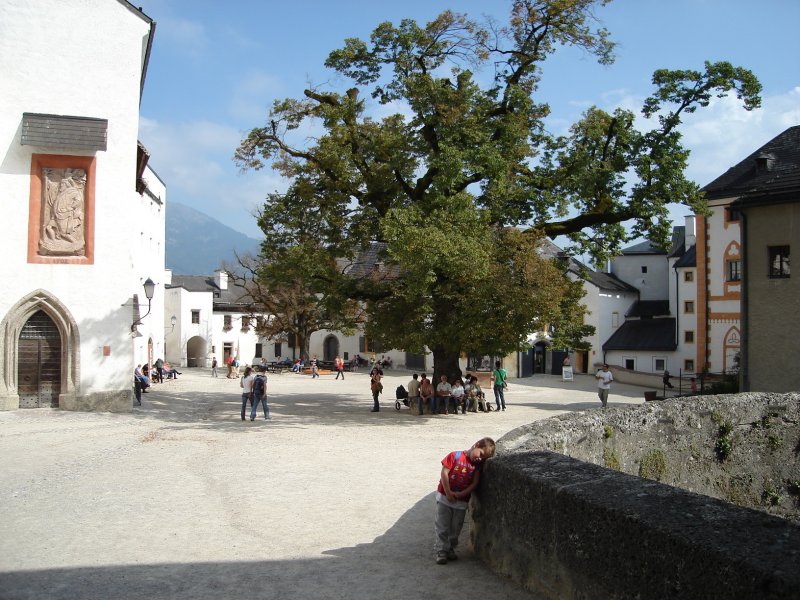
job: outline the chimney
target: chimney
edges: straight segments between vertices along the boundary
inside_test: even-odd
[[[173,271],[170,269],[165,269],[164,276],[164,285],[171,285],[172,283],[172,279]]]
[[[227,290],[228,286],[228,275],[226,271],[220,270],[215,270],[215,282],[220,290]]]
[[[685,217],[685,248],[687,251],[692,247],[696,245],[696,218],[693,214]]]

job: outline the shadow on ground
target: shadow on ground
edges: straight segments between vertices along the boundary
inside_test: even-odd
[[[111,600],[136,598],[185,600],[202,600],[214,598],[259,599],[313,599],[328,600],[333,598],[434,599],[495,597],[514,600],[533,597],[515,584],[492,573],[467,550],[468,524],[462,533],[461,559],[444,566],[434,564],[432,549],[434,497],[430,494],[421,499],[384,534],[370,543],[327,551],[323,557],[270,561],[123,565],[50,569],[0,573],[0,597],[7,600],[47,598],[51,600],[96,599]],[[268,521],[264,527],[264,544],[270,544]]]

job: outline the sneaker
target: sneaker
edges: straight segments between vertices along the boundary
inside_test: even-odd
[[[452,561],[458,560],[458,556],[455,551],[451,549],[447,551],[446,556],[447,560]]]
[[[441,551],[437,553],[436,559],[436,563],[442,565],[447,564],[448,560],[448,557],[446,552],[441,552]]]

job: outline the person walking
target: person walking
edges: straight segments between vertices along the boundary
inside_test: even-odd
[[[251,422],[255,420],[259,403],[262,403],[264,412],[265,420],[271,420],[269,408],[267,400],[267,377],[263,369],[258,371],[253,381],[252,388],[252,405],[250,417]]]
[[[241,420],[245,421],[245,413],[248,400],[253,404],[252,389],[254,378],[252,368],[248,366],[245,369],[242,377],[240,381],[240,387],[242,388],[241,397],[242,402],[241,411]]]
[[[484,437],[467,450],[451,452],[440,462],[442,466],[436,496],[435,531],[436,535],[434,547],[436,554],[436,563],[443,565],[458,559],[456,551],[459,536],[463,526],[471,494],[479,482],[484,461],[495,455],[495,443],[492,438]]]
[[[370,383],[374,405],[370,412],[379,412],[380,408],[379,403],[379,394],[382,393],[383,387],[381,382],[382,376],[382,371],[378,368],[374,369],[370,378],[371,384]]]
[[[602,368],[597,372],[595,377],[598,381],[598,395],[601,402],[602,408],[607,408],[607,403],[608,395],[611,388],[611,384],[613,381],[613,376],[609,369],[608,364],[603,364]]]
[[[317,361],[317,357],[318,356],[314,355],[310,362],[312,378],[317,378],[319,377]]]
[[[337,374],[335,379],[338,380],[340,375],[343,381],[344,379],[344,375],[343,371],[344,369],[344,365],[343,361],[340,356],[337,355],[335,359],[335,367]]]
[[[673,385],[670,380],[671,376],[668,370],[665,370],[662,379],[665,388],[673,389]]]
[[[214,377],[218,377],[217,369],[218,365],[217,357],[213,357],[211,367],[211,376]]]
[[[492,372],[491,379],[493,383],[493,389],[496,402],[496,407],[497,411],[506,410],[506,406],[504,396],[504,392],[507,386],[506,380],[507,378],[507,371],[501,368],[501,363],[499,360],[495,362],[495,370]]]

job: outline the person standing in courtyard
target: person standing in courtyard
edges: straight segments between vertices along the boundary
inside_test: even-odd
[[[214,377],[218,377],[217,369],[218,365],[218,362],[216,357],[212,357],[211,372],[211,376]]]
[[[250,417],[251,422],[255,420],[259,403],[262,403],[264,412],[265,420],[271,420],[267,397],[267,378],[263,369],[257,372],[252,384],[252,405]]]
[[[450,452],[441,462],[442,466],[436,497],[435,531],[436,535],[434,549],[436,553],[436,564],[442,564],[459,559],[456,551],[459,536],[463,526],[471,494],[478,484],[482,467],[484,461],[495,455],[495,443],[492,438],[484,437],[467,450]]]
[[[490,376],[493,383],[493,390],[496,402],[496,411],[504,410],[505,412],[506,408],[504,393],[506,387],[507,371],[501,367],[501,363],[499,360],[495,362],[495,369]]]
[[[609,369],[608,364],[603,364],[602,368],[597,372],[596,377],[598,381],[598,395],[600,399],[602,408],[607,408],[607,403],[608,395],[611,388],[611,384],[613,381],[613,376]]]
[[[420,388],[420,384],[417,373],[414,373],[411,379],[408,384],[408,395],[409,407],[413,409],[414,403],[420,404],[419,392]]]
[[[379,412],[380,407],[379,404],[379,394],[382,393],[383,387],[381,381],[383,373],[379,368],[374,368],[370,380],[371,391],[373,398],[374,405],[370,412]]]
[[[158,380],[159,383],[163,383],[164,379],[163,377],[164,373],[163,367],[164,361],[159,357],[154,364],[155,369],[153,372],[153,378]]]
[[[243,422],[246,418],[245,413],[248,400],[253,404],[252,393],[253,380],[255,379],[252,373],[252,368],[248,366],[245,369],[242,377],[240,381],[240,387],[242,388],[241,397],[242,402],[241,411],[241,419]]]
[[[343,371],[344,369],[344,365],[343,361],[339,355],[337,355],[334,362],[335,363],[335,367],[337,374],[335,379],[338,380],[340,375],[343,381],[344,379],[344,375]]]
[[[312,379],[314,378],[318,378],[319,377],[317,360],[317,356],[315,355],[314,355],[310,362]]]

